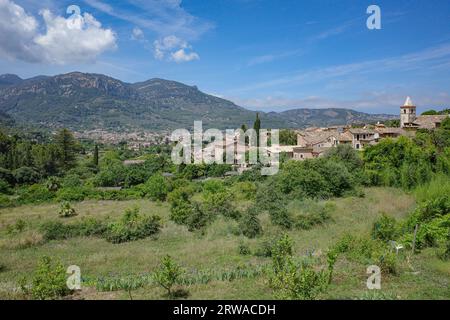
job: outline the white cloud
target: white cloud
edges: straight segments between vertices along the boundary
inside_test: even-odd
[[[33,39],[37,32],[38,24],[35,18],[26,13],[23,8],[8,0],[0,0],[0,55],[9,59],[17,59],[32,62],[39,60],[34,48]]]
[[[154,42],[154,55],[156,59],[160,60],[167,59],[179,63],[183,62],[187,62],[200,59],[199,55],[192,51],[192,47],[184,40],[177,37],[173,35],[171,35],[155,41]]]
[[[199,58],[200,58],[198,54],[194,52],[187,53],[184,48],[179,50],[173,53],[171,53],[171,59],[176,62],[179,63],[183,62],[187,62],[195,60],[199,60]]]
[[[90,13],[85,13],[77,18],[71,19],[53,15],[49,10],[42,10],[40,13],[44,21],[46,31],[43,35],[39,31],[39,24],[35,17],[26,13],[24,9],[10,0],[0,0],[0,55],[9,59],[31,62],[40,62],[56,64],[63,64],[92,61],[99,55],[105,51],[116,47],[116,37],[112,30],[102,28],[101,24]]]
[[[132,34],[131,39],[133,40],[137,40],[139,41],[144,39],[144,32],[139,27],[135,27],[132,31]]]

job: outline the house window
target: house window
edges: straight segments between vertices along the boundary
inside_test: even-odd
[[[356,149],[360,149],[360,144],[356,144]]]

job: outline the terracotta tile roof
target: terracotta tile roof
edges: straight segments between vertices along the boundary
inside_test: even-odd
[[[413,123],[419,125],[420,128],[428,129],[432,129],[436,128],[436,123],[440,124],[442,121],[446,119],[449,115],[420,115],[422,116],[417,116]]]

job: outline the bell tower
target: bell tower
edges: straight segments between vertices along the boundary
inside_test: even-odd
[[[400,118],[400,127],[402,128],[411,126],[414,122],[416,118],[416,106],[414,106],[410,97],[407,97],[407,98],[403,106],[400,107],[401,111]]]

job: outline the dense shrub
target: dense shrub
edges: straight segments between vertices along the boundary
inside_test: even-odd
[[[238,249],[238,253],[241,255],[249,255],[251,254],[251,250],[249,246],[246,244],[242,242],[240,243],[239,244]]]
[[[362,169],[363,163],[362,159],[359,152],[354,149],[351,145],[345,144],[339,144],[336,148],[331,148],[326,152],[325,157],[332,160],[343,164],[350,170],[355,170]]]
[[[155,174],[147,181],[143,187],[143,190],[146,195],[152,200],[165,201],[168,193],[169,187],[167,183],[165,178],[160,174]]]
[[[72,187],[70,188],[63,188],[58,190],[56,194],[58,201],[80,202],[88,198],[89,193],[90,193],[88,189],[84,187]]]
[[[280,204],[280,205],[276,207],[272,207],[269,211],[271,222],[275,225],[277,225],[287,229],[291,228],[293,224],[293,219],[286,207]]]
[[[35,170],[33,168],[27,167],[21,167],[21,168],[14,170],[13,173],[16,183],[21,184],[33,184],[38,182],[41,178],[40,174]]]
[[[53,263],[50,257],[46,257],[41,258],[36,270],[33,275],[30,289],[25,283],[22,283],[22,288],[27,294],[31,294],[32,298],[40,300],[57,299],[67,295],[70,291],[66,284],[66,271],[60,262]]]
[[[294,224],[295,228],[304,230],[308,230],[314,227],[314,226],[321,225],[332,219],[331,218],[331,213],[335,208],[334,204],[330,203],[320,204],[315,202],[309,201],[304,201],[303,204],[305,212],[299,215],[294,218]]]
[[[74,174],[69,174],[64,177],[61,182],[62,187],[67,188],[77,188],[81,186],[82,186],[82,181],[78,175]]]
[[[139,214],[139,209],[136,208],[132,209],[128,209],[118,221],[109,224],[105,236],[107,241],[114,243],[120,243],[142,239],[156,235],[159,231],[161,227],[160,220],[162,219],[158,216],[147,216]]]
[[[0,179],[5,181],[10,185],[14,185],[15,183],[15,179],[13,173],[9,170],[0,167]]]
[[[398,270],[398,258],[395,252],[393,252],[389,245],[380,240],[376,240],[366,237],[358,237],[346,234],[336,243],[332,250],[338,254],[342,253],[347,255],[347,257],[364,264],[371,264],[378,265],[383,272],[395,274]]]
[[[238,219],[240,216],[240,212],[237,210],[232,202],[233,194],[225,190],[218,192],[207,192],[203,194],[204,202],[203,201],[205,212],[206,210],[210,216],[215,217],[221,215],[228,218]]]
[[[373,225],[372,230],[372,236],[373,238],[382,240],[387,241],[396,239],[398,232],[397,228],[397,224],[395,218],[387,216],[384,212],[381,217],[377,219]]]
[[[12,190],[10,184],[6,181],[2,179],[0,179],[0,194],[6,194],[10,195],[12,192]]]
[[[329,281],[329,275],[327,270],[321,270],[317,271],[310,265],[304,262],[298,265],[292,257],[292,241],[289,236],[285,235],[277,241],[272,250],[272,265],[269,274],[269,282],[275,293],[275,297],[280,299],[312,300],[317,298],[320,293],[324,292],[328,285]]]
[[[234,188],[234,192],[236,196],[240,199],[247,200],[251,200],[255,199],[258,188],[256,187],[255,183],[248,181],[244,181],[246,182],[239,182],[235,183]]]
[[[256,197],[256,201],[255,201],[257,208],[261,211],[266,211],[272,209],[285,204],[285,196],[281,192],[275,185],[274,187],[275,181],[268,181],[268,183],[261,184],[257,190]]]
[[[115,159],[110,161],[104,166],[103,165],[99,173],[95,176],[94,183],[95,187],[116,187],[123,186],[127,175],[127,171],[126,167],[122,164],[120,160]]]
[[[185,224],[191,232],[196,230],[200,230],[206,227],[212,219],[211,215],[210,215],[204,210],[202,208],[199,203],[195,202],[194,202],[190,204],[190,208],[189,213],[186,218],[185,220]]]
[[[22,188],[17,192],[19,196],[17,200],[18,202],[23,204],[36,203],[42,203],[51,201],[55,196],[55,194],[47,189],[44,185],[36,184],[31,186]]]
[[[69,224],[64,224],[59,221],[50,221],[43,224],[40,229],[43,234],[45,240],[59,240],[68,239],[73,237],[84,236],[88,237],[91,236],[103,236],[107,229],[107,224],[103,221],[91,217],[89,218],[84,218],[80,221],[75,223]]]
[[[263,231],[259,220],[257,216],[258,212],[256,208],[254,207],[250,207],[242,216],[240,220],[239,225],[241,231],[243,235],[249,238],[254,238],[261,234],[262,234]]]
[[[205,194],[209,194],[222,193],[226,191],[225,185],[224,184],[221,180],[215,179],[211,179],[206,181],[202,183],[202,189]]]
[[[0,194],[0,208],[6,208],[14,206],[15,203],[9,197],[2,194]]]

